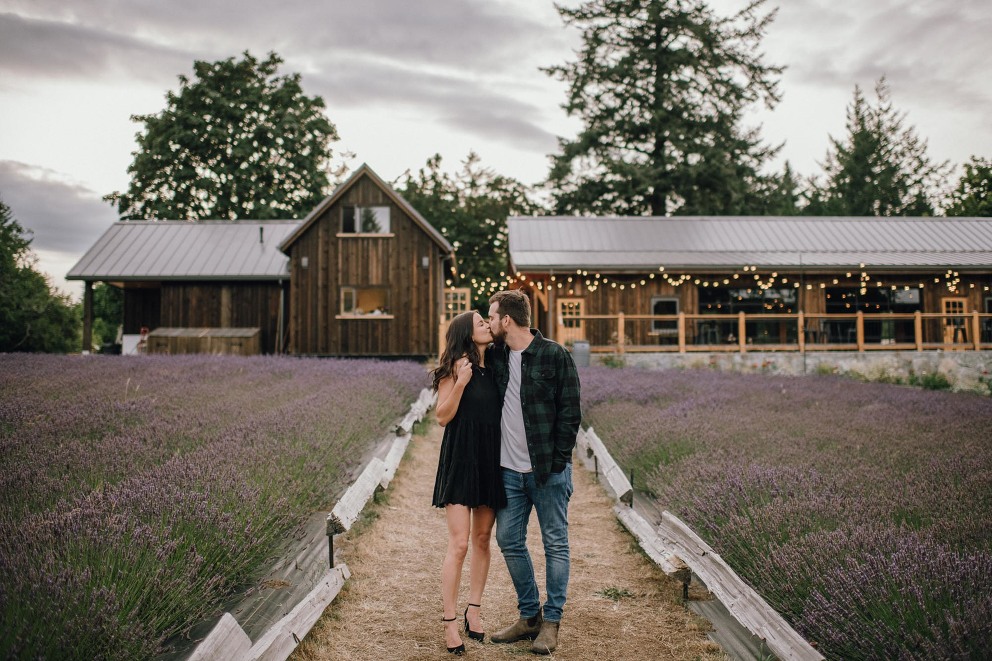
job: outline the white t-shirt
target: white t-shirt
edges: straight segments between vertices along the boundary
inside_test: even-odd
[[[501,466],[519,472],[529,472],[533,470],[528,449],[520,396],[522,364],[522,356],[523,350],[517,351],[509,350],[509,378],[502,409],[501,430]]]

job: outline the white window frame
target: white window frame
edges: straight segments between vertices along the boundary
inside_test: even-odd
[[[349,237],[354,236],[392,236],[391,227],[391,208],[387,205],[342,205],[341,222],[339,236]],[[367,210],[371,211],[375,215],[375,219],[380,222],[380,229],[376,231],[366,231],[361,228],[362,216]],[[350,221],[352,229],[347,229],[349,222],[348,218],[349,210],[354,215]]]

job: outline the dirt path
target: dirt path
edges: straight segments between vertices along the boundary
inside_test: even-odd
[[[291,658],[297,661],[455,658],[445,651],[441,621],[440,567],[447,542],[443,513],[430,505],[442,429],[431,421],[427,434],[415,436],[388,492],[364,522],[336,541],[340,557],[352,571],[348,583]],[[574,473],[575,490],[569,509],[572,568],[558,651],[548,658],[597,661],[628,659],[725,659],[720,648],[705,637],[710,625],[680,604],[681,584],[670,580],[639,552],[633,539],[618,525],[609,499],[590,474],[577,464]],[[515,595],[502,557],[494,540],[492,550],[492,565],[482,610],[487,632],[496,631],[517,618]],[[529,641],[506,645],[480,644],[464,636],[469,657],[482,660],[530,658]],[[528,537],[543,598],[544,563],[537,522],[533,515]],[[462,579],[459,615],[467,599],[468,561]],[[690,591],[690,598],[704,597]]]

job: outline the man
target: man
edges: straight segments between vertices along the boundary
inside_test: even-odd
[[[556,649],[570,568],[567,513],[568,503],[573,490],[571,457],[581,419],[579,379],[571,354],[530,327],[530,300],[518,290],[499,291],[490,299],[489,322],[496,343],[492,368],[503,400],[501,439],[501,471],[508,504],[496,513],[496,536],[517,593],[520,620],[491,637],[494,643],[506,643],[528,638],[533,640],[531,652],[548,655]],[[527,527],[532,509],[536,509],[546,558],[546,601],[542,609],[530,555],[526,543]]]

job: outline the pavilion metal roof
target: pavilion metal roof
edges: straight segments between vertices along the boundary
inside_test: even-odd
[[[289,279],[288,258],[278,247],[301,224],[301,220],[170,221],[165,221],[121,221],[113,224],[97,241],[68,273],[67,279],[98,281],[231,280],[268,280]]]
[[[699,268],[738,268],[744,265],[783,268],[857,268],[862,264],[876,268],[919,270],[941,268],[992,270],[992,218],[942,218],[688,216],[680,217],[510,217],[508,221],[510,259],[515,271],[539,272],[590,269],[613,272]]]

